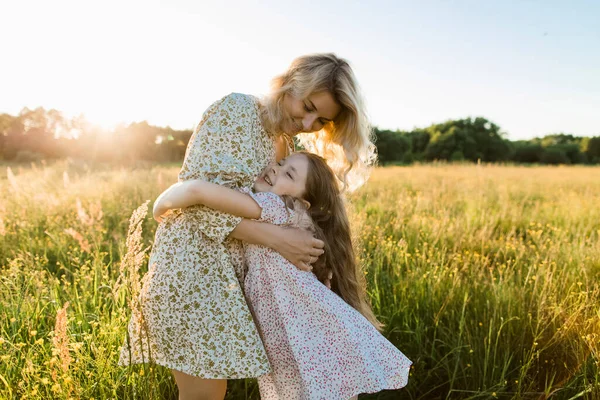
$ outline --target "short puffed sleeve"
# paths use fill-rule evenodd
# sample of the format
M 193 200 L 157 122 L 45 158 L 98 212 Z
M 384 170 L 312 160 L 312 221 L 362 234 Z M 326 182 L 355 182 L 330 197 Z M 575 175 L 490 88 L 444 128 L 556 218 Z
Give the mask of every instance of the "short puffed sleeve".
M 255 103 L 250 96 L 237 93 L 232 93 L 211 105 L 204 113 L 188 144 L 183 165 L 178 177 L 180 181 L 199 179 L 233 188 L 250 187 L 260 169 L 260 162 L 266 164 L 269 160 L 256 161 L 256 158 L 264 158 L 264 152 L 256 148 L 262 143 L 264 148 L 265 141 L 258 137 L 261 133 L 257 120 L 258 116 Z M 237 217 L 201 206 L 197 206 L 188 212 L 193 213 L 199 229 L 211 239 L 220 241 L 224 240 L 241 221 L 241 218 Z
M 284 225 L 289 224 L 291 215 L 290 210 L 289 210 L 281 197 L 271 192 L 262 192 L 256 193 L 248 192 L 261 208 L 261 216 L 259 221 L 270 223 L 276 225 Z

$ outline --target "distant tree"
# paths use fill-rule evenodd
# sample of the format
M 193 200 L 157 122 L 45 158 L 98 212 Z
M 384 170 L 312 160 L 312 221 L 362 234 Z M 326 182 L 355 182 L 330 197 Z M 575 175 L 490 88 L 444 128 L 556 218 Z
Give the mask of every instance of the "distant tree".
M 582 143 L 581 149 L 586 155 L 589 162 L 596 163 L 600 163 L 600 136 L 596 137 L 585 138 L 585 143 Z
M 514 150 L 512 160 L 519 163 L 539 163 L 541 160 L 542 154 L 544 150 L 540 144 L 535 144 L 525 141 L 519 141 L 513 142 Z
M 411 145 L 409 140 L 398 132 L 386 130 L 380 130 L 375 127 L 374 132 L 376 137 L 375 144 L 377 149 L 379 161 L 383 164 L 389 162 L 402 160 L 405 153 L 410 150 Z
M 579 139 L 571 134 L 557 133 L 556 134 L 552 134 L 544 136 L 541 140 L 542 147 L 547 147 L 561 145 L 574 144 L 578 144 Z
M 561 151 L 565 154 L 568 159 L 570 164 L 580 164 L 586 162 L 586 156 L 581 152 L 579 144 L 575 141 L 569 143 L 559 144 L 547 147 L 546 149 L 557 149 Z
M 462 153 L 464 159 L 474 161 L 480 160 L 490 162 L 506 160 L 510 157 L 510 146 L 499 127 L 484 118 L 479 117 L 474 119 L 470 118 L 451 121 L 430 126 L 427 130 L 431 137 L 424 153 L 426 159 L 430 160 L 439 159 L 450 160 L 453 153 Z
M 540 161 L 545 164 L 571 164 L 570 160 L 566 153 L 557 146 L 551 146 L 553 147 L 548 147 L 544 149 L 540 157 Z
M 430 133 L 425 129 L 418 129 L 408 132 L 401 132 L 401 134 L 409 139 L 411 144 L 411 151 L 413 154 L 424 153 L 425 150 L 431 138 Z

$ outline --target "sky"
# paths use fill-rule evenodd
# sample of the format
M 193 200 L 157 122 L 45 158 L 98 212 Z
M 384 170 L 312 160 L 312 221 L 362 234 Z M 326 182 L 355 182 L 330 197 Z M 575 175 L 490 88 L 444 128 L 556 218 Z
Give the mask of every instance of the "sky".
M 333 52 L 349 61 L 360 83 L 372 123 L 383 129 L 410 129 L 454 119 L 481 116 L 499 125 L 511 141 L 561 132 L 587 137 L 600 134 L 600 1 L 531 1 L 426 1 L 262 1 L 134 0 L 76 1 L 0 0 L 0 49 L 0 112 L 16 115 L 23 107 L 57 109 L 69 117 L 83 113 L 90 121 L 108 127 L 120 122 L 147 121 L 151 124 L 179 129 L 192 129 L 210 103 L 232 92 L 265 95 L 272 77 L 283 72 L 295 57 L 314 52 Z

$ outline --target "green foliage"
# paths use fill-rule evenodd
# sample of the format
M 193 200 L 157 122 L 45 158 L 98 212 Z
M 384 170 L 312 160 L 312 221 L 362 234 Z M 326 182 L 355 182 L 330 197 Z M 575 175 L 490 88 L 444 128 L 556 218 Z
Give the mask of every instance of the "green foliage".
M 598 137 L 593 137 L 588 140 L 586 144 L 584 152 L 588 157 L 589 161 L 593 163 L 600 163 L 600 136 Z
M 540 144 L 536 144 L 523 141 L 519 141 L 514 143 L 514 153 L 511 159 L 519 163 L 536 163 L 540 162 L 544 150 Z
M 556 146 L 552 146 L 554 147 L 549 147 L 544 150 L 541 156 L 540 161 L 545 164 L 549 164 L 553 165 L 560 164 L 570 164 L 570 160 L 566 153 L 563 150 Z
M 401 159 L 407 151 L 410 151 L 411 144 L 409 140 L 400 133 L 387 130 L 380 130 L 376 128 L 374 129 L 375 137 L 375 144 L 377 148 L 378 156 L 380 163 L 384 164 L 388 162 Z

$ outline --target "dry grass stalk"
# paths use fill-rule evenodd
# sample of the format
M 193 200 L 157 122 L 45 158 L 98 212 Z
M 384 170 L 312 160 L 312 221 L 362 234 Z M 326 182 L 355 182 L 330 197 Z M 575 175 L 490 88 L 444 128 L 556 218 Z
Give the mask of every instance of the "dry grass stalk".
M 76 206 L 78 219 L 85 225 L 87 226 L 91 226 L 92 225 L 94 221 L 93 220 L 87 213 L 83 207 L 80 199 L 78 197 L 76 200 Z
M 63 184 L 65 189 L 67 189 L 70 185 L 70 179 L 67 171 L 65 170 L 63 173 Z
M 120 269 L 120 275 L 113 288 L 113 294 L 116 298 L 122 285 L 126 285 L 129 290 L 130 307 L 132 314 L 132 320 L 137 321 L 132 328 L 136 331 L 134 337 L 142 338 L 146 336 L 146 328 L 139 297 L 143 282 L 140 279 L 139 271 L 144 261 L 148 247 L 144 248 L 143 244 L 142 227 L 148 211 L 148 200 L 133 212 L 130 220 L 126 242 L 127 251 L 121 262 Z M 138 343 L 143 347 L 143 342 Z
M 53 346 L 56 353 L 60 360 L 61 369 L 63 373 L 67 373 L 71 362 L 71 358 L 68 346 L 69 346 L 69 338 L 67 332 L 67 309 L 70 302 L 66 302 L 62 308 L 57 311 L 53 341 Z
M 76 240 L 82 250 L 89 253 L 91 251 L 91 247 L 88 241 L 78 232 L 72 228 L 69 228 L 64 230 L 65 234 L 66 233 Z
M 126 242 L 127 251 L 121 262 L 120 269 L 120 275 L 113 289 L 113 293 L 116 297 L 118 291 L 123 284 L 126 284 L 130 290 L 131 302 L 130 307 L 135 314 L 139 312 L 138 296 L 141 289 L 141 283 L 139 275 L 139 271 L 144 261 L 148 247 L 144 248 L 142 234 L 142 226 L 148 211 L 148 200 L 137 208 L 131 215 Z
M 10 167 L 7 167 L 7 177 L 13 191 L 16 192 L 19 190 L 19 187 L 15 176 Z

